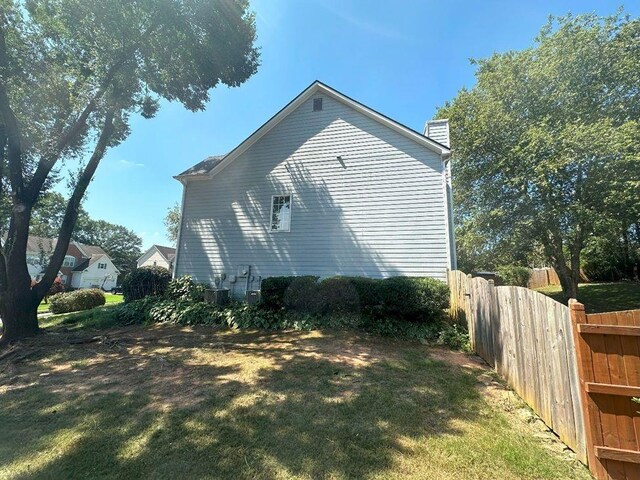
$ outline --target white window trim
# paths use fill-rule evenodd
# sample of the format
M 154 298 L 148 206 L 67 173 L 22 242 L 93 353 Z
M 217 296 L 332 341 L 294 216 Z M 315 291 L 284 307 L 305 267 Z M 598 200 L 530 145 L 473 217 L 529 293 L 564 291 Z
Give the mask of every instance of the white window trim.
M 293 194 L 289 193 L 284 193 L 280 194 L 272 195 L 271 198 L 269 214 L 269 227 L 268 229 L 270 233 L 287 233 L 291 231 L 292 215 L 293 200 L 294 198 Z M 290 196 L 289 215 L 289 224 L 287 229 L 282 229 L 274 230 L 272 227 L 273 213 L 274 199 L 278 197 L 282 197 L 285 196 Z
M 76 258 L 74 256 L 70 255 L 66 255 L 63 261 L 63 265 L 62 266 L 67 268 L 71 268 L 75 267 L 76 262 Z M 67 259 L 72 259 L 71 265 L 65 265 L 66 262 L 67 264 Z

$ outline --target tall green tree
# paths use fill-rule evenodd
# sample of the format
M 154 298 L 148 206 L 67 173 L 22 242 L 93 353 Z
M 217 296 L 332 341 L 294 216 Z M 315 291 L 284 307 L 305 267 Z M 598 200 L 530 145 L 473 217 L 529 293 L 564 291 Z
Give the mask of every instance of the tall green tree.
M 167 232 L 167 236 L 172 243 L 175 245 L 178 239 L 181 217 L 181 210 L 180 205 L 176 202 L 173 206 L 169 208 L 165 217 L 164 222 Z
M 110 257 L 123 276 L 124 276 L 136 268 L 137 259 L 141 256 L 142 239 L 134 232 L 121 225 L 112 224 L 103 220 L 93 220 L 89 218 L 77 223 L 77 227 L 73 234 L 73 238 L 81 243 L 100 246 Z
M 625 211 L 638 212 L 640 183 L 640 21 L 620 14 L 607 17 L 587 15 L 552 18 L 539 34 L 533 47 L 520 51 L 512 51 L 475 62 L 477 84 L 471 89 L 464 89 L 438 112 L 439 118 L 449 118 L 454 151 L 453 168 L 455 199 L 458 225 L 475 227 L 476 234 L 497 240 L 524 238 L 534 240 L 543 247 L 544 255 L 557 271 L 566 297 L 576 297 L 582 251 L 588 239 L 603 220 L 622 217 Z
M 107 149 L 123 141 L 129 133 L 129 118 L 136 113 L 150 118 L 157 112 L 160 100 L 178 101 L 192 111 L 204 109 L 211 89 L 220 84 L 239 86 L 257 70 L 258 52 L 255 46 L 255 22 L 246 0 L 128 0 L 116 2 L 104 0 L 0 0 L 0 159 L 1 197 L 9 197 L 11 211 L 6 240 L 0 250 L 0 314 L 4 327 L 2 343 L 37 333 L 37 306 L 48 291 L 63 261 L 85 191 Z M 25 259 L 32 210 L 40 195 L 56 181 L 62 165 L 77 173 L 71 180 L 73 191 L 67 203 L 55 250 L 41 282 L 32 289 Z

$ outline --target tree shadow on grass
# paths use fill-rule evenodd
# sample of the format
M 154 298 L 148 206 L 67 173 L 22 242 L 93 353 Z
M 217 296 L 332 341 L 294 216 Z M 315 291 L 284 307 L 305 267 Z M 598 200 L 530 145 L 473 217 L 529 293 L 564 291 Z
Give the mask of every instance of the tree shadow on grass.
M 411 440 L 460 434 L 454 425 L 457 420 L 474 421 L 479 395 L 474 374 L 428 358 L 417 346 L 342 332 L 315 334 L 301 332 L 232 334 L 218 332 L 147 342 L 135 341 L 116 350 L 99 345 L 66 348 L 56 353 L 56 363 L 34 358 L 24 378 L 7 391 L 0 390 L 1 413 L 0 461 L 8 478 L 136 478 L 267 478 L 293 476 L 317 478 L 369 476 L 392 468 L 397 454 L 411 454 Z M 0 385 L 7 382 L 0 373 Z

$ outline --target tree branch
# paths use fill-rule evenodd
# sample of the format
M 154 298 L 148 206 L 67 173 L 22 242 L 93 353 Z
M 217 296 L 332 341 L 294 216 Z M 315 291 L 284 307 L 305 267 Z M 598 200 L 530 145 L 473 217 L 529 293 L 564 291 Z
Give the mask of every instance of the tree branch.
M 43 299 L 56 277 L 65 257 L 78 214 L 82 199 L 105 152 L 114 130 L 114 123 L 115 109 L 111 108 L 106 114 L 104 124 L 92 155 L 80 177 L 72 195 L 68 203 L 59 233 L 55 249 L 42 279 L 34 288 L 37 300 Z
M 103 97 L 117 73 L 126 62 L 127 58 L 123 57 L 111 67 L 97 91 L 74 122 L 58 139 L 50 151 L 44 154 L 38 162 L 38 166 L 31 180 L 28 185 L 28 196 L 32 201 L 36 200 L 39 193 L 51 170 L 55 165 L 64 149 L 74 141 L 86 126 L 87 121 L 90 115 L 96 110 L 99 100 Z
M 22 156 L 21 137 L 17 119 L 10 105 L 7 88 L 9 67 L 7 54 L 5 34 L 5 23 L 3 20 L 0 25 L 0 113 L 5 128 L 5 132 L 7 139 L 7 153 L 9 176 L 13 193 L 16 198 L 22 201 L 24 183 L 21 158 Z

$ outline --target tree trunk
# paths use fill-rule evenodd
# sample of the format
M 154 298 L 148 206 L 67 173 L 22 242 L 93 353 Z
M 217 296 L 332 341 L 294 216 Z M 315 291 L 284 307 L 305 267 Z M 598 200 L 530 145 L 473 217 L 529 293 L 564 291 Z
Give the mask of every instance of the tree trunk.
M 559 277 L 564 297 L 567 301 L 572 298 L 577 299 L 578 291 L 579 270 L 577 275 L 565 264 L 555 264 L 554 267 Z
M 22 289 L 18 290 L 11 290 L 4 292 L 0 304 L 0 314 L 3 324 L 3 331 L 0 340 L 0 346 L 5 345 L 16 340 L 35 335 L 39 330 L 37 315 L 37 303 L 30 289 Z

